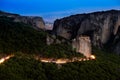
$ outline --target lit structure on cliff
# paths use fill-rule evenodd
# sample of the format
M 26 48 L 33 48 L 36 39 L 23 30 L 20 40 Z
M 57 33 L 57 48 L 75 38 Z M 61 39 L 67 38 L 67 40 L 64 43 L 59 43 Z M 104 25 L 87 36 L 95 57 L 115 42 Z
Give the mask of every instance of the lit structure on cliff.
M 91 42 L 90 37 L 86 36 L 79 36 L 81 37 L 76 37 L 78 38 L 74 39 L 72 45 L 73 43 L 73 48 L 77 49 L 76 50 L 76 52 L 80 52 L 81 53 L 88 58 L 91 56 L 91 51 L 92 53 L 91 48 Z
M 75 50 L 76 48 L 76 52 L 82 53 L 85 57 L 86 56 L 87 59 L 92 59 L 92 60 L 97 58 L 95 56 L 90 53 L 92 53 L 91 42 L 90 37 L 88 36 L 80 36 L 78 37 L 77 38 L 73 40 L 72 45 Z

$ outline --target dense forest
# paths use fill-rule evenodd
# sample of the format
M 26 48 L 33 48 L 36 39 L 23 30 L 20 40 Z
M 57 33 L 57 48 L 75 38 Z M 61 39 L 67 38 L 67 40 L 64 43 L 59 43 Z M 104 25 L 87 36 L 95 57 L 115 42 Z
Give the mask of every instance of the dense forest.
M 0 79 L 5 80 L 68 80 L 66 79 L 71 80 L 119 80 L 120 78 L 120 61 L 120 57 L 116 55 L 112 54 L 106 54 L 98 49 L 97 49 L 93 52 L 97 55 L 97 59 L 95 60 L 88 61 L 76 62 L 70 63 L 59 65 L 52 63 L 43 63 L 34 59 L 34 58 L 28 55 L 27 58 L 24 56 L 20 57 L 20 55 L 14 57 L 4 63 L 0 65 Z
M 54 63 L 43 63 L 35 59 L 31 54 L 39 54 L 43 56 L 44 57 L 66 58 L 67 57 L 68 58 L 76 56 L 83 56 L 79 54 L 72 50 L 72 48 L 69 44 L 65 43 L 59 44 L 46 45 L 46 35 L 48 34 L 43 31 L 38 31 L 34 29 L 29 25 L 28 25 L 21 23 L 17 23 L 12 21 L 12 18 L 2 17 L 0 17 L 0 54 L 11 54 L 11 53 L 15 54 L 15 56 L 1 64 L 0 65 L 0 80 L 120 80 L 120 56 L 117 55 L 112 53 L 108 53 L 104 51 L 100 50 L 95 47 L 93 47 L 93 51 L 92 51 L 96 56 L 96 60 L 85 61 L 69 63 L 59 65 Z

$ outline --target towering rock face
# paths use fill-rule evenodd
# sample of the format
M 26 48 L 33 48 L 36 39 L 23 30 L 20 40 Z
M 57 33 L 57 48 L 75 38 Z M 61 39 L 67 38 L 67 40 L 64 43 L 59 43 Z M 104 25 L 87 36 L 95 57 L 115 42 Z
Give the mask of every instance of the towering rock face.
M 40 29 L 44 30 L 45 28 L 45 24 L 42 18 L 41 17 L 33 16 L 21 16 L 17 14 L 8 13 L 0 11 L 0 16 L 4 16 L 8 17 L 13 18 L 14 21 L 17 22 L 22 22 L 28 24 L 32 26 L 36 29 Z
M 85 35 L 89 36 L 92 42 L 92 45 L 96 46 L 100 48 L 103 48 L 105 44 L 109 45 L 113 45 L 111 49 L 113 49 L 116 53 L 120 54 L 120 52 L 117 50 L 120 49 L 120 44 L 119 46 L 120 40 L 120 34 L 119 36 L 120 30 L 119 31 L 120 25 L 120 11 L 114 10 L 109 10 L 111 11 L 98 12 L 86 14 L 82 14 L 72 15 L 72 16 L 61 19 L 55 21 L 53 31 L 54 34 L 59 35 L 65 38 L 69 39 L 73 39 L 77 37 L 79 35 Z
M 90 37 L 86 36 L 79 36 L 75 39 L 73 39 L 72 45 L 75 50 L 76 48 L 76 52 L 80 52 L 81 53 L 85 56 L 89 58 L 92 52 L 91 49 L 91 42 Z

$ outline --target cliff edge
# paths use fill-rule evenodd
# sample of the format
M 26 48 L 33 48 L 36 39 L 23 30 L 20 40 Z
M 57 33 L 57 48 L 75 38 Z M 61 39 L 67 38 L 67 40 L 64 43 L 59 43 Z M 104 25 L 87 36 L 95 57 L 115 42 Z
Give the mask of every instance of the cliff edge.
M 1 11 L 0 12 L 0 16 L 4 16 L 8 17 L 13 18 L 13 21 L 16 22 L 22 22 L 32 26 L 32 27 L 36 29 L 40 29 L 44 30 L 45 28 L 45 24 L 42 18 L 43 17 L 33 16 L 22 16 L 17 14 L 9 13 Z
M 67 17 L 66 17 L 62 19 L 57 19 L 54 24 L 53 31 L 54 34 L 57 35 L 61 36 L 67 39 L 70 39 L 71 40 L 76 38 L 80 36 L 81 35 L 85 35 L 89 36 L 92 42 L 92 45 L 96 46 L 100 48 L 103 48 L 107 46 L 110 50 L 115 52 L 116 53 L 120 54 L 120 24 L 120 11 L 118 10 L 108 10 L 110 11 L 94 12 L 95 13 L 81 14 L 74 15 Z

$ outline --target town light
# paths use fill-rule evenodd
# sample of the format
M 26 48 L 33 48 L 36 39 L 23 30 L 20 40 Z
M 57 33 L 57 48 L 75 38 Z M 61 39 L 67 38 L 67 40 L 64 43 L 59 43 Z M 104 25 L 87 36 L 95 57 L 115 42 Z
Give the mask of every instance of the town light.
M 92 56 L 91 54 L 90 59 L 96 59 L 96 58 L 93 54 Z
M 0 59 L 0 64 L 1 64 L 5 61 L 9 59 L 15 55 L 9 55 Z

